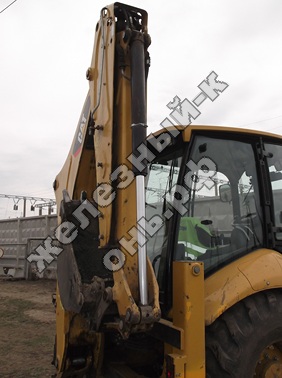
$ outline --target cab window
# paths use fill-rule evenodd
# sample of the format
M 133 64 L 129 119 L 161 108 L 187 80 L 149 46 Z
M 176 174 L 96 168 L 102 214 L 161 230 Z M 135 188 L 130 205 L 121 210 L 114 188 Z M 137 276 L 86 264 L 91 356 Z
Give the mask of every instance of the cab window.
M 178 240 L 174 258 L 178 260 L 185 259 L 204 261 L 206 271 L 213 270 L 242 255 L 261 246 L 263 242 L 262 231 L 262 213 L 254 150 L 252 144 L 235 140 L 229 140 L 197 136 L 194 141 L 191 153 L 186 164 L 186 171 L 183 184 L 190 194 L 186 203 L 187 212 L 181 214 L 177 232 Z

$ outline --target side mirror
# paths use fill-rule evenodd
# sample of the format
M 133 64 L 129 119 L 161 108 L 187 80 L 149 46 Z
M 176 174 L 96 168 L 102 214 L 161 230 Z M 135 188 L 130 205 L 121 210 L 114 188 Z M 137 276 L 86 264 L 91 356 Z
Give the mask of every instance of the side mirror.
M 224 184 L 219 186 L 219 190 L 220 200 L 223 202 L 231 202 L 232 198 L 231 188 L 229 184 Z

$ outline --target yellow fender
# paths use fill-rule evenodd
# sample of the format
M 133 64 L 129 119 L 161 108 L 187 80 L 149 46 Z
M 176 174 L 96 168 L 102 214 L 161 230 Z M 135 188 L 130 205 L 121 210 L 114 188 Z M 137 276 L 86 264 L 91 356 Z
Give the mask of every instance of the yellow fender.
M 282 288 L 282 255 L 275 251 L 267 249 L 259 249 L 237 260 L 218 271 L 214 274 L 205 279 L 205 322 L 206 326 L 211 324 L 224 312 L 238 302 L 247 297 L 257 292 L 275 288 Z

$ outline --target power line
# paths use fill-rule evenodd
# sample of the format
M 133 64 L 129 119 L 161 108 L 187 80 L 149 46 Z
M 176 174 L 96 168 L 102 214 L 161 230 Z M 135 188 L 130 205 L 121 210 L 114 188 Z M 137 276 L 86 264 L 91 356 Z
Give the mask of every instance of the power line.
M 248 126 L 250 125 L 263 122 L 271 120 L 282 117 L 282 115 L 281 115 L 274 117 L 265 119 L 263 120 L 256 121 L 251 123 L 246 124 L 242 124 L 238 126 L 240 127 Z
M 50 198 L 36 197 L 29 196 L 15 195 L 0 194 L 0 198 L 9 198 L 21 200 L 22 199 L 36 201 L 53 202 L 55 204 L 56 204 L 55 200 Z
M 10 4 L 0 11 L 0 13 L 2 13 L 13 4 L 18 0 L 14 0 L 14 1 L 10 3 Z
M 45 191 L 29 192 L 28 195 L 34 197 L 32 196 L 42 197 L 46 197 L 50 198 L 54 197 L 54 191 L 52 190 L 43 190 Z

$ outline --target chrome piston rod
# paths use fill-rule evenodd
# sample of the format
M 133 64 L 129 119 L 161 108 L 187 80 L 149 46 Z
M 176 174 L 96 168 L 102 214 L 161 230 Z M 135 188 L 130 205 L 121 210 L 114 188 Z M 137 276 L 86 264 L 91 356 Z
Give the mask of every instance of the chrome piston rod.
M 145 228 L 146 223 L 145 220 L 145 179 L 143 175 L 138 175 L 140 176 L 136 176 L 136 187 L 137 209 L 137 230 L 138 258 L 139 282 L 140 301 L 142 305 L 148 305 L 148 298 L 147 275 L 147 255 L 146 246 Z

